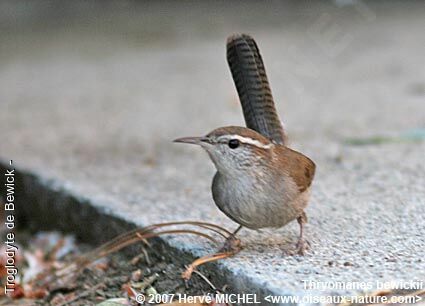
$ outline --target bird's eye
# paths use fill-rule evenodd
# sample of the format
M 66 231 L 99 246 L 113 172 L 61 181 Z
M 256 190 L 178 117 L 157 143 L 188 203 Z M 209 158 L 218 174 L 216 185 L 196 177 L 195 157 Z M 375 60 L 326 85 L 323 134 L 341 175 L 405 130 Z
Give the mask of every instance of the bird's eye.
M 239 145 L 240 144 L 239 140 L 235 139 L 231 139 L 228 144 L 228 146 L 232 149 L 236 149 Z

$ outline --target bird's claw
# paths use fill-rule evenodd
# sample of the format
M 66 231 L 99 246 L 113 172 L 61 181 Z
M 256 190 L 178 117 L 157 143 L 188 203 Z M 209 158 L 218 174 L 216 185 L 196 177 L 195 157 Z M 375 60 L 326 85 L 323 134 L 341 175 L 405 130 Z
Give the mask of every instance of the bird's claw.
M 304 256 L 306 253 L 306 252 L 310 247 L 310 243 L 306 240 L 304 238 L 300 238 L 297 243 L 296 246 L 296 251 L 298 255 Z
M 234 253 L 234 254 L 238 253 L 241 249 L 241 241 L 234 235 L 232 235 L 228 237 L 219 251 L 219 252 L 228 253 Z

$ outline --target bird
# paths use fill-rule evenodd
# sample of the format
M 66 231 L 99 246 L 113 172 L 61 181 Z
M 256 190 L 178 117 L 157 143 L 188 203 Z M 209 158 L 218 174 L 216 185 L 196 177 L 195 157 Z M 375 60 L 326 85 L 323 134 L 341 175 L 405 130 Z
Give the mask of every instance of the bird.
M 201 137 L 186 137 L 175 139 L 174 142 L 198 145 L 206 151 L 217 169 L 212 182 L 212 196 L 217 207 L 232 220 L 240 225 L 232 234 L 237 234 L 243 227 L 254 230 L 265 228 L 280 228 L 297 219 L 300 230 L 296 248 L 298 254 L 304 255 L 309 245 L 304 236 L 304 225 L 307 221 L 305 210 L 309 201 L 316 166 L 312 160 L 303 154 L 288 147 L 287 135 L 278 115 L 266 73 L 264 63 L 255 40 L 249 34 L 234 34 L 227 39 L 227 59 L 243 111 L 246 127 L 234 126 L 220 127 Z

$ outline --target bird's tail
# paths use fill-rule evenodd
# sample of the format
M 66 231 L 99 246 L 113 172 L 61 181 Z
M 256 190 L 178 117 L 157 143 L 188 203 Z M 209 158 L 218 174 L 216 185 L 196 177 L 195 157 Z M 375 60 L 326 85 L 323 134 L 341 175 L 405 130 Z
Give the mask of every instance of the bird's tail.
M 257 45 L 253 38 L 245 34 L 237 34 L 229 37 L 227 41 L 227 59 L 238 93 L 242 107 L 247 127 L 256 131 L 278 144 L 285 144 L 286 140 L 286 136 L 281 122 L 277 113 L 262 58 Z

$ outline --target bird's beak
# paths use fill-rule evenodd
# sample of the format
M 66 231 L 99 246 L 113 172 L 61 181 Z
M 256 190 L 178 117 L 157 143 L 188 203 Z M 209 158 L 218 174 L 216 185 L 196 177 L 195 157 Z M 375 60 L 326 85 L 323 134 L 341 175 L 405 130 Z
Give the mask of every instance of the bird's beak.
M 202 143 L 200 142 L 208 142 L 208 138 L 204 137 L 182 137 L 184 138 L 180 138 L 173 140 L 173 142 L 184 143 L 190 144 L 194 144 L 198 145 Z

